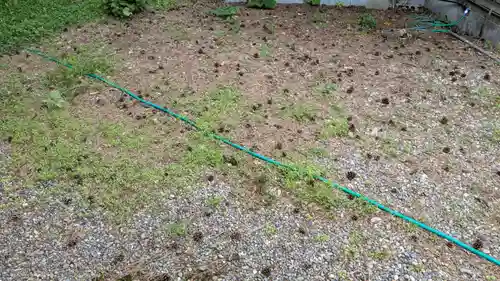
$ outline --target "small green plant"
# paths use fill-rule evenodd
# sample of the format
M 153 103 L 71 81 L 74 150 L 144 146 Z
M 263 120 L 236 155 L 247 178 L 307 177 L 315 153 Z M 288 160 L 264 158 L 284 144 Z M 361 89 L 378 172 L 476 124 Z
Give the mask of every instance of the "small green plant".
M 167 229 L 169 234 L 175 237 L 182 237 L 186 236 L 187 232 L 187 224 L 184 222 L 178 222 L 168 225 Z
M 415 265 L 411 265 L 410 270 L 416 273 L 423 273 L 425 269 L 425 266 L 422 264 L 413 264 Z
M 278 230 L 275 225 L 268 223 L 266 224 L 264 229 L 267 235 L 275 235 L 278 231 Z
M 329 120 L 328 120 L 324 123 L 322 128 L 320 132 L 320 137 L 323 139 L 328 139 L 334 137 L 344 137 L 348 135 L 349 131 L 349 126 L 346 118 L 334 118 Z
M 365 13 L 361 15 L 360 15 L 358 19 L 358 23 L 359 25 L 362 30 L 371 30 L 375 28 L 376 26 L 376 21 L 374 17 L 370 14 L 369 13 Z
M 390 253 L 386 251 L 374 251 L 376 252 L 371 252 L 368 254 L 372 259 L 381 260 L 385 260 L 389 258 L 390 257 Z
M 495 128 L 493 129 L 492 138 L 493 142 L 497 142 L 500 143 L 500 128 Z
M 212 196 L 206 200 L 207 205 L 211 206 L 213 208 L 218 208 L 223 200 L 224 199 L 220 196 Z
M 311 148 L 310 150 L 309 148 L 309 153 L 317 157 L 324 157 L 328 156 L 328 151 L 323 148 Z
M 268 44 L 262 44 L 260 48 L 259 53 L 260 57 L 266 57 L 270 56 L 271 52 L 271 50 Z
M 241 26 L 240 21 L 233 18 L 231 18 L 227 20 L 230 25 L 230 29 L 234 35 L 240 32 L 241 28 Z
M 327 27 L 327 14 L 320 12 L 318 12 L 318 11 L 314 13 L 312 17 L 312 21 L 315 26 L 320 28 L 324 28 Z
M 322 243 L 322 242 L 326 242 L 329 241 L 330 237 L 328 235 L 324 234 L 319 234 L 314 237 L 314 241 Z
M 226 19 L 231 18 L 239 12 L 239 8 L 234 6 L 226 6 L 224 7 L 220 7 L 216 9 L 210 11 L 209 13 L 215 16 Z
M 45 82 L 49 88 L 56 88 L 60 91 L 61 95 L 65 100 L 70 101 L 83 91 L 89 88 L 91 82 L 85 79 L 84 76 L 88 74 L 108 74 L 111 72 L 113 65 L 113 60 L 111 55 L 106 52 L 105 48 L 101 48 L 94 44 L 78 47 L 78 53 L 68 55 L 64 61 L 72 65 L 72 68 L 58 67 L 54 71 L 48 72 L 45 78 Z
M 344 247 L 343 252 L 347 259 L 354 259 L 359 255 L 360 247 L 363 243 L 364 238 L 362 234 L 358 231 L 357 230 L 353 230 L 350 234 L 349 236 L 347 245 Z
M 303 123 L 311 121 L 315 121 L 316 117 L 316 113 L 317 109 L 314 106 L 306 104 L 300 103 L 298 104 L 292 105 L 288 108 L 285 110 L 284 114 L 288 117 L 290 117 L 301 123 Z
M 152 0 L 152 4 L 155 9 L 167 11 L 179 9 L 181 6 L 178 1 L 179 0 Z
M 340 271 L 337 273 L 339 281 L 348 281 L 352 280 L 348 277 L 348 273 L 345 271 Z
M 199 102 L 198 100 L 194 106 L 199 114 L 198 119 L 198 125 L 207 130 L 216 130 L 222 127 L 226 126 L 230 127 L 235 125 L 238 121 L 237 116 L 239 103 L 241 99 L 241 93 L 236 89 L 232 87 L 221 87 L 209 93 L 210 94 L 204 99 Z
M 338 88 L 338 86 L 334 83 L 327 83 L 321 86 L 320 86 L 318 90 L 324 95 L 330 95 L 335 92 Z
M 492 42 L 493 41 L 487 40 L 485 40 L 484 43 L 484 48 L 488 50 L 493 50 L 494 46 Z
M 247 3 L 247 7 L 251 8 L 266 9 L 273 9 L 276 7 L 277 1 L 275 0 L 248 0 Z
M 494 276 L 487 276 L 484 278 L 488 281 L 495 281 L 498 279 Z
M 215 36 L 218 37 L 222 37 L 226 35 L 226 32 L 223 30 L 215 30 L 214 33 Z
M 57 90 L 56 90 L 49 92 L 46 99 L 43 101 L 47 108 L 51 110 L 54 109 L 59 109 L 63 108 L 66 103 L 66 102 L 61 94 L 61 92 Z
M 108 14 L 120 18 L 129 18 L 134 14 L 138 13 L 142 11 L 146 8 L 147 4 L 147 0 L 104 0 L 104 6 Z
M 339 1 L 335 3 L 335 7 L 338 8 L 340 8 L 345 7 L 345 3 L 341 1 Z

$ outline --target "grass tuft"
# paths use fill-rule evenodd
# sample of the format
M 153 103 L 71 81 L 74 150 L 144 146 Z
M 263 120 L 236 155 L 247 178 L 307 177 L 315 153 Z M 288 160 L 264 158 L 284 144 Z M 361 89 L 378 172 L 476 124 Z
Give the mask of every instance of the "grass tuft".
M 323 139 L 328 139 L 334 137 L 344 137 L 348 135 L 349 131 L 349 126 L 347 120 L 344 118 L 334 118 L 329 120 L 328 120 L 324 123 L 322 128 L 320 132 L 320 137 Z
M 298 103 L 300 104 L 294 104 L 285 109 L 284 113 L 285 117 L 292 118 L 301 123 L 311 122 L 316 120 L 316 117 L 318 110 L 315 106 L 308 104 Z
M 183 221 L 179 221 L 171 224 L 167 227 L 168 234 L 174 237 L 185 237 L 187 234 L 187 223 Z

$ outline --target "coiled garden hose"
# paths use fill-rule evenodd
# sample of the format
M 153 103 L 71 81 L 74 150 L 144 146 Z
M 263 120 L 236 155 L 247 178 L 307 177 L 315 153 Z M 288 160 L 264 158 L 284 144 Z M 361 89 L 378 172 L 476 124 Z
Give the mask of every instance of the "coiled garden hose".
M 458 25 L 462 21 L 466 18 L 470 11 L 470 9 L 466 8 L 462 16 L 457 20 L 449 23 L 445 23 L 434 19 L 430 17 L 423 16 L 419 16 L 415 17 L 415 27 L 409 28 L 410 30 L 429 31 L 437 33 L 445 33 L 451 31 L 448 29 L 443 29 Z
M 445 239 L 461 248 L 478 256 L 500 267 L 500 260 L 493 257 L 441 231 L 431 227 L 417 220 L 405 215 L 361 194 L 339 184 L 331 181 L 319 175 L 312 175 L 313 178 L 326 184 L 347 194 L 360 199 L 392 215 L 402 219 L 427 231 Z M 98 80 L 108 85 L 121 91 L 130 97 L 142 103 L 165 113 L 193 127 L 200 132 L 212 138 L 222 142 L 230 146 L 246 153 L 265 162 L 276 166 L 283 169 L 296 171 L 299 169 L 295 166 L 285 164 L 278 161 L 255 152 L 241 145 L 234 143 L 227 139 L 214 133 L 206 131 L 197 126 L 195 122 L 184 116 L 176 113 L 167 108 L 155 104 L 140 97 L 129 90 L 118 85 L 96 74 L 86 74 L 87 77 Z M 74 68 L 71 64 L 63 62 L 38 50 L 28 49 L 28 52 L 38 55 L 48 60 L 69 68 Z

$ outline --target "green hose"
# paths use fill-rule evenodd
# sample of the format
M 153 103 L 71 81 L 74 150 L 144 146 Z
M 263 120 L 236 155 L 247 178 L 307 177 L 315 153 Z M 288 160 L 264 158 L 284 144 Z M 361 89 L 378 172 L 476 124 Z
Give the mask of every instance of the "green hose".
M 471 9 L 467 8 L 464 11 L 463 15 L 457 20 L 449 23 L 445 23 L 426 16 L 417 16 L 413 18 L 416 20 L 415 26 L 409 29 L 423 31 L 430 31 L 436 33 L 445 33 L 451 31 L 447 29 L 433 29 L 436 28 L 443 28 L 452 27 L 457 25 L 467 17 Z
M 500 267 L 500 260 L 497 259 L 451 236 L 410 217 L 405 215 L 361 194 L 347 188 L 331 181 L 319 175 L 313 175 L 313 178 L 329 185 L 343 192 L 360 199 L 392 215 L 400 218 L 419 227 L 445 239 L 466 250 Z M 190 125 L 204 134 L 263 161 L 274 165 L 280 168 L 297 171 L 297 167 L 285 164 L 257 153 L 241 145 L 234 143 L 223 137 L 213 133 L 204 130 L 197 126 L 195 122 L 186 117 L 176 113 L 168 109 L 141 98 L 127 89 L 124 88 L 95 74 L 86 74 L 86 76 L 103 82 L 110 86 L 119 90 L 136 100 L 140 102 L 163 112 Z M 40 51 L 28 49 L 27 51 L 64 66 L 68 68 L 72 68 L 71 64 L 65 63 Z

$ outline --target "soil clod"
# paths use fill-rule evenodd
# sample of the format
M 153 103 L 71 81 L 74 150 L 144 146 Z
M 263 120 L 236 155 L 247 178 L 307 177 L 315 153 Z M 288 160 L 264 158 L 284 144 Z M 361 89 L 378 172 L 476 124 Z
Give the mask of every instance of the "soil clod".
M 229 163 L 230 164 L 233 166 L 237 166 L 238 164 L 238 163 L 235 157 L 233 156 L 229 156 L 223 155 L 223 159 L 225 163 Z
M 230 238 L 235 241 L 237 241 L 241 240 L 241 233 L 236 231 L 232 233 L 231 232 Z
M 280 142 L 276 143 L 276 144 L 275 148 L 279 150 L 280 150 L 284 147 L 283 146 L 281 142 Z
M 265 276 L 266 277 L 272 276 L 271 275 L 271 269 L 270 267 L 266 267 L 261 270 L 261 274 Z
M 477 238 L 472 245 L 473 248 L 477 250 L 478 250 L 482 249 L 484 245 L 483 246 L 483 241 L 481 239 Z
M 193 236 L 193 240 L 196 242 L 201 242 L 203 238 L 203 233 L 199 231 L 198 231 L 194 233 Z

